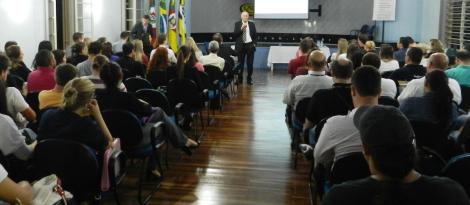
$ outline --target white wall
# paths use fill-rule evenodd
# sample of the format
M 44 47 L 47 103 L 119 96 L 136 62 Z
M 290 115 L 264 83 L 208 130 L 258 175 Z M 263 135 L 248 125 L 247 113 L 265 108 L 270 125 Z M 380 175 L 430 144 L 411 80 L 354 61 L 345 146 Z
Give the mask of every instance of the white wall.
M 12 40 L 17 41 L 24 53 L 24 61 L 29 68 L 37 51 L 37 47 L 40 41 L 47 39 L 46 28 L 46 12 L 45 10 L 46 0 L 0 0 L 0 18 L 2 30 L 0 33 L 0 50 L 3 51 L 5 42 Z
M 119 36 L 123 29 L 122 26 L 122 9 L 122 0 L 93 0 L 93 5 L 92 3 L 93 9 L 93 22 L 94 20 L 93 34 L 92 38 L 95 40 L 101 37 L 106 37 L 108 41 L 113 42 L 119 40 Z

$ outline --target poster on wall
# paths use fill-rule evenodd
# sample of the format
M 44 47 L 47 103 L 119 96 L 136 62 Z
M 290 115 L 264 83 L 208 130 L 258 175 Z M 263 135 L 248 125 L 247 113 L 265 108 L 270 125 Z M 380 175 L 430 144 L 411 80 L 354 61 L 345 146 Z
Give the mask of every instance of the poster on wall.
M 376 21 L 395 21 L 396 5 L 396 0 L 374 0 L 373 15 L 373 20 Z

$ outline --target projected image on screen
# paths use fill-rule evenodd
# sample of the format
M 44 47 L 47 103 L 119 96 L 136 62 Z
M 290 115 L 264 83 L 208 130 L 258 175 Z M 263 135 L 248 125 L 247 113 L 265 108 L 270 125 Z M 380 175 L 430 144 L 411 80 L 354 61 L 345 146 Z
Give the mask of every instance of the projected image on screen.
M 279 0 L 255 0 L 255 13 L 254 18 L 263 19 L 308 19 L 309 5 L 309 0 L 291 0 L 287 1 Z

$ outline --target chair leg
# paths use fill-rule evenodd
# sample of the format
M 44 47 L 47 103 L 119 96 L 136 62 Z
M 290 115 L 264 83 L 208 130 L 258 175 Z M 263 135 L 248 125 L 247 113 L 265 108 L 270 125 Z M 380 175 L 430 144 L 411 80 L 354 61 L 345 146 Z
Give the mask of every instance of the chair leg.
M 113 189 L 113 193 L 115 200 L 116 204 L 119 205 L 120 205 L 120 203 L 119 196 L 117 192 L 117 188 L 115 186 Z
M 150 192 L 145 196 L 143 196 L 143 190 L 144 180 L 146 173 L 146 172 L 148 165 L 149 157 L 145 157 L 147 158 L 144 158 L 142 163 L 140 172 L 138 190 L 138 200 L 140 205 L 145 205 L 149 202 L 153 195 L 160 186 L 160 182 L 157 182 Z M 157 156 L 157 161 L 158 159 L 158 154 Z

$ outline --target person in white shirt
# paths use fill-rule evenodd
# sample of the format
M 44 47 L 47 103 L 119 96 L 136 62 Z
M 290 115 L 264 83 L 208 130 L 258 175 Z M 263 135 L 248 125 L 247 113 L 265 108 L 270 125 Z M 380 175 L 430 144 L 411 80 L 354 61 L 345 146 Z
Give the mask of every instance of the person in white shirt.
M 17 183 L 12 180 L 8 177 L 8 173 L 0 163 L 0 204 L 4 204 L 1 202 L 6 202 L 12 204 L 19 204 L 28 205 L 32 204 L 33 196 L 33 190 L 29 182 L 23 181 Z
M 381 76 L 377 69 L 371 66 L 362 66 L 355 71 L 352 77 L 351 94 L 353 102 L 355 108 L 346 115 L 340 115 L 329 118 L 321 131 L 320 136 L 314 150 L 314 157 L 315 167 L 321 165 L 326 168 L 330 167 L 333 163 L 335 161 L 350 154 L 360 152 L 362 151 L 362 144 L 360 135 L 358 130 L 354 124 L 354 116 L 358 108 L 364 106 L 373 106 L 378 105 L 378 99 L 381 92 Z
M 120 40 L 112 44 L 112 50 L 114 54 L 117 54 L 122 53 L 122 46 L 127 43 L 130 36 L 130 32 L 128 31 L 122 31 L 120 35 Z
M 424 96 L 425 77 L 421 77 L 423 78 L 415 79 L 409 82 L 398 97 L 398 101 L 401 103 L 406 99 L 410 97 L 420 97 Z M 435 53 L 430 56 L 429 60 L 429 64 L 427 70 L 427 74 L 435 69 L 445 70 L 448 66 L 448 60 L 447 56 L 443 53 Z M 458 104 L 462 102 L 461 90 L 460 86 L 456 80 L 449 78 L 449 87 L 453 94 L 453 100 Z
M 326 58 L 321 51 L 316 50 L 311 52 L 308 56 L 307 63 L 308 71 L 308 75 L 300 75 L 294 78 L 291 82 L 284 94 L 283 102 L 287 105 L 294 109 L 298 102 L 304 98 L 311 97 L 317 90 L 324 89 L 332 88 L 333 84 L 334 84 L 333 79 L 325 74 Z
M 209 65 L 217 67 L 222 71 L 224 68 L 225 64 L 225 60 L 217 55 L 217 54 L 219 50 L 219 45 L 217 41 L 211 41 L 209 44 L 208 49 L 210 53 L 208 55 L 201 57 L 201 62 L 204 66 Z
M 36 141 L 30 145 L 25 144 L 25 138 L 20 132 L 18 128 L 11 118 L 7 115 L 0 113 L 0 131 L 1 129 L 0 138 L 0 150 L 3 155 L 6 156 L 13 154 L 17 158 L 21 160 L 28 160 L 30 157 L 36 145 Z
M 386 96 L 395 99 L 397 94 L 397 87 L 396 83 L 392 80 L 391 79 L 381 78 L 381 88 L 382 92 L 380 96 Z M 381 65 L 381 61 L 378 55 L 374 53 L 369 52 L 363 56 L 362 63 L 362 65 L 367 65 L 372 66 L 378 69 Z
M 177 59 L 175 55 L 174 51 L 169 48 L 168 49 L 166 34 L 162 33 L 163 34 L 159 34 L 157 38 L 158 47 L 163 47 L 167 49 L 168 53 L 168 58 L 170 59 L 170 63 L 175 64 L 177 63 Z M 149 61 L 150 63 L 151 59 L 156 51 L 156 49 L 153 49 L 151 52 L 150 56 L 151 56 Z
M 2 98 L 5 97 L 5 102 L 0 103 L 0 105 L 5 107 L 7 109 L 4 114 L 7 114 L 11 116 L 15 122 L 17 126 L 21 128 L 25 128 L 28 122 L 36 122 L 36 113 L 26 102 L 20 91 L 14 87 L 3 87 L 0 91 L 0 95 Z M 6 86 L 7 79 L 8 73 L 8 67 L 10 62 L 8 58 L 4 55 L 0 55 L 0 80 L 3 86 Z
M 380 54 L 381 64 L 379 70 L 380 73 L 383 73 L 389 71 L 393 71 L 400 68 L 399 63 L 398 61 L 393 59 L 393 48 L 391 45 L 387 44 L 382 44 L 380 48 Z

